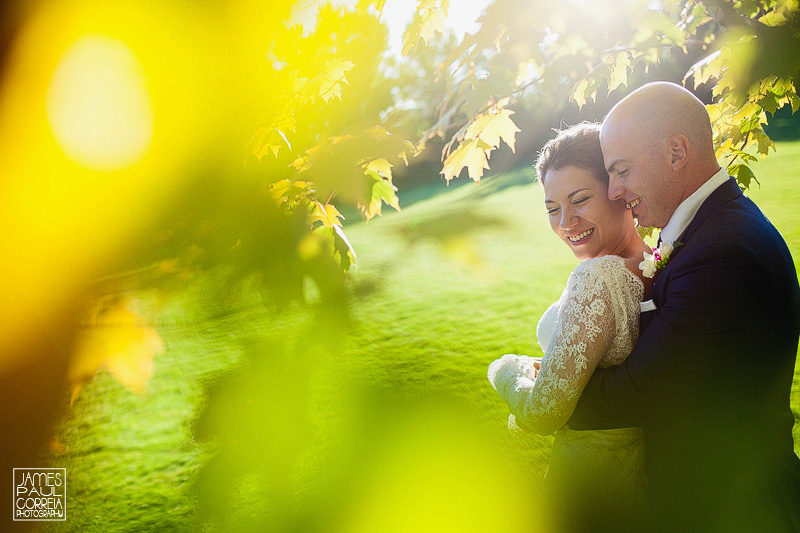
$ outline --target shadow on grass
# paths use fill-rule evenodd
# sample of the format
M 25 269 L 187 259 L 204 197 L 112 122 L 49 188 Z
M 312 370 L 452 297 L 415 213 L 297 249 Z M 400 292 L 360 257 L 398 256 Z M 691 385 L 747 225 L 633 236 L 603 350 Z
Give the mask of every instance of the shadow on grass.
M 396 226 L 393 231 L 406 245 L 411 246 L 418 244 L 424 241 L 429 241 L 444 247 L 484 231 L 500 231 L 510 228 L 510 222 L 502 216 L 486 215 L 474 210 L 458 209 L 458 205 L 466 202 L 458 202 L 453 209 L 426 216 L 416 216 L 404 223 Z

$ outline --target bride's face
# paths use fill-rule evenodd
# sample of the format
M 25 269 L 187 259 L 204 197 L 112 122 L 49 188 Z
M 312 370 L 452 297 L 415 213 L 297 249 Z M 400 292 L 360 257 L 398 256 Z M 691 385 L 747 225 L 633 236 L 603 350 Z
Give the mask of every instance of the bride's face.
M 570 247 L 578 259 L 583 260 L 619 252 L 624 248 L 627 224 L 633 229 L 632 215 L 626 208 L 623 200 L 609 201 L 606 186 L 587 170 L 572 166 L 566 166 L 556 170 L 549 170 L 544 178 L 545 204 L 552 230 Z

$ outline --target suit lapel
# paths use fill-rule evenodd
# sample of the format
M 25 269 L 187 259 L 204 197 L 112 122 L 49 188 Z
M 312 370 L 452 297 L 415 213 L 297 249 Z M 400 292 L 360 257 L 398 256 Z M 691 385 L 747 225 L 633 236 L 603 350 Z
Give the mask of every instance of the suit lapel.
M 654 284 L 652 292 L 654 302 L 658 307 L 662 306 L 666 288 L 665 284 L 668 277 L 664 274 L 670 267 L 678 254 L 683 250 L 696 232 L 707 221 L 725 204 L 739 197 L 743 194 L 735 180 L 731 178 L 719 187 L 705 200 L 688 226 L 678 239 L 682 245 L 675 248 L 670 259 L 670 263 L 666 266 L 664 271 L 659 273 Z M 656 313 L 643 313 L 641 318 L 640 331 L 643 331 Z
M 670 259 L 671 262 L 675 257 L 685 246 L 692 236 L 706 221 L 710 219 L 717 210 L 725 204 L 737 198 L 743 194 L 737 183 L 733 178 L 729 178 L 726 182 L 719 186 L 703 203 L 690 223 L 677 240 L 683 245 L 675 248 Z
M 737 183 L 733 178 L 729 178 L 725 183 L 721 185 L 705 200 L 689 225 L 679 238 L 678 241 L 684 244 L 690 240 L 692 236 L 707 220 L 711 218 L 716 211 L 725 204 L 739 197 L 743 194 Z

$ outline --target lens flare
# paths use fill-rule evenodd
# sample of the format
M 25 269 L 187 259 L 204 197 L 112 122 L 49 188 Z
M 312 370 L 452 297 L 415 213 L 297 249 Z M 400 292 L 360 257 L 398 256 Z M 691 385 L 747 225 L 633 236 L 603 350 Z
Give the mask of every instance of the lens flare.
M 143 159 L 149 150 L 153 136 L 154 112 L 143 68 L 129 47 L 122 41 L 102 35 L 88 35 L 81 38 L 67 49 L 56 67 L 47 92 L 46 105 L 48 120 L 57 143 L 69 159 L 88 170 L 111 171 L 130 167 Z

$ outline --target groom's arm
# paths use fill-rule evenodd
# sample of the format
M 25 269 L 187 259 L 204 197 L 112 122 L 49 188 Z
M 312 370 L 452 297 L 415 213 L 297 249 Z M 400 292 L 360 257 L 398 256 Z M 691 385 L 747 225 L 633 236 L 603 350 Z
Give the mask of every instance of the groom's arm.
M 720 377 L 731 371 L 731 365 L 736 365 L 736 350 L 747 337 L 743 324 L 754 319 L 749 313 L 755 312 L 756 318 L 769 298 L 767 275 L 756 257 L 742 246 L 732 243 L 712 242 L 684 252 L 680 271 L 673 272 L 664 300 L 628 358 L 621 365 L 597 369 L 585 388 L 568 425 L 574 429 L 602 429 L 640 425 L 655 414 L 669 414 L 668 410 L 691 409 L 693 399 L 720 385 Z

